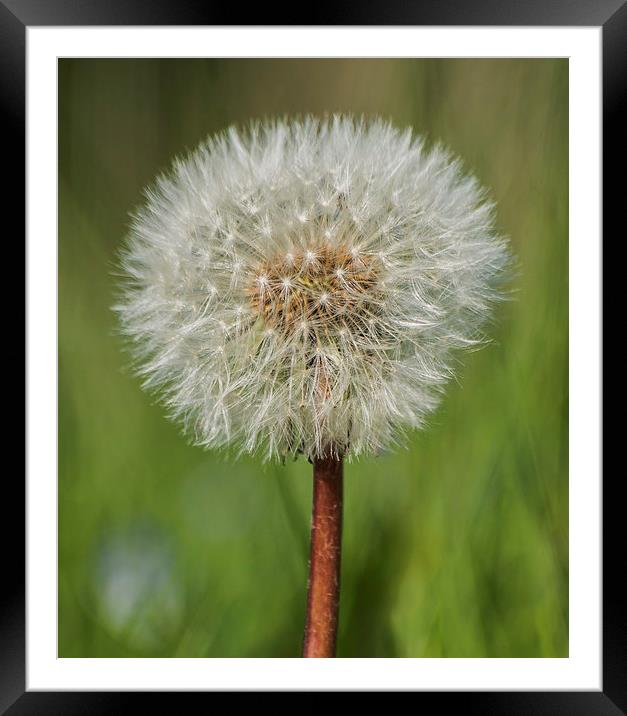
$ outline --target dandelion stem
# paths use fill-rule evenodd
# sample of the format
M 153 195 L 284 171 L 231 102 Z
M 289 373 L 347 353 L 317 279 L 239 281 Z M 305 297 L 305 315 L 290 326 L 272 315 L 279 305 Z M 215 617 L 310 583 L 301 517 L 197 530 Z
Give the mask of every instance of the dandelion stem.
M 313 461 L 313 504 L 311 530 L 311 541 L 307 609 L 304 640 L 303 657 L 308 658 L 335 657 L 337 634 L 340 587 L 340 576 L 343 488 L 343 475 L 342 458 L 329 457 Z

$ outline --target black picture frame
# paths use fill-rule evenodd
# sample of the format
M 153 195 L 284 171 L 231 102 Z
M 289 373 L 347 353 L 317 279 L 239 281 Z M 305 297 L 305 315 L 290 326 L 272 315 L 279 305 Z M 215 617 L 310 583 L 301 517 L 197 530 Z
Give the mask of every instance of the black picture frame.
M 396 0 L 349 5 L 316 3 L 308 16 L 296 12 L 297 5 L 273 15 L 266 5 L 245 10 L 246 24 L 353 25 L 385 25 L 602 26 L 603 106 L 603 226 L 606 234 L 624 211 L 624 181 L 613 181 L 624 163 L 627 92 L 627 0 L 474 0 L 427 0 L 410 4 Z M 4 124 L 4 176 L 10 178 L 3 191 L 4 205 L 12 209 L 14 237 L 25 232 L 25 96 L 26 30 L 27 26 L 152 25 L 226 25 L 242 19 L 242 11 L 228 4 L 219 5 L 191 0 L 41 0 L 0 0 L 0 115 Z M 627 714 L 627 617 L 621 584 L 626 567 L 621 496 L 622 476 L 616 472 L 603 482 L 603 661 L 602 692 L 421 692 L 408 694 L 423 707 L 431 700 L 465 712 L 487 714 Z M 159 707 L 182 709 L 180 700 L 212 698 L 207 693 L 25 692 L 25 622 L 24 515 L 21 508 L 25 488 L 18 471 L 5 468 L 3 487 L 5 511 L 1 522 L 5 577 L 0 599 L 0 712 L 15 716 L 39 714 L 129 713 L 157 697 Z M 19 312 L 12 311 L 17 336 L 25 329 Z M 13 367 L 18 361 L 13 353 L 9 358 Z

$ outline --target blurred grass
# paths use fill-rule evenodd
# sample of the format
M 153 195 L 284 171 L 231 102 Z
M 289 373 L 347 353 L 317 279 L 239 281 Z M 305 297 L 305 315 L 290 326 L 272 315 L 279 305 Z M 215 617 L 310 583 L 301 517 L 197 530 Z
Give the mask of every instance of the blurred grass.
M 494 193 L 501 230 L 510 236 L 520 264 L 515 300 L 500 307 L 491 346 L 464 357 L 459 384 L 453 384 L 427 432 L 412 435 L 407 450 L 349 465 L 346 471 L 345 534 L 339 655 L 347 657 L 561 657 L 568 655 L 568 115 L 568 64 L 560 60 L 59 60 L 59 657 L 183 656 L 187 657 L 298 656 L 304 616 L 311 478 L 307 462 L 262 467 L 253 460 L 231 461 L 189 446 L 127 370 L 111 307 L 115 285 L 115 256 L 142 188 L 178 154 L 231 123 L 272 115 L 337 112 L 380 114 L 450 146 Z

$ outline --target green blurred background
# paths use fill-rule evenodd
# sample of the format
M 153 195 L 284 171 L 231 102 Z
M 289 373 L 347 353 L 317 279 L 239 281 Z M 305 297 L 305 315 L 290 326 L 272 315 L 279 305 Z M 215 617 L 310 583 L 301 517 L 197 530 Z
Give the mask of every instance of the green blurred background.
M 497 203 L 500 229 L 510 237 L 520 265 L 513 300 L 499 307 L 492 345 L 464 357 L 458 384 L 452 384 L 428 430 L 411 436 L 407 450 L 347 465 L 339 657 L 567 657 L 568 650 L 568 63 L 564 60 L 121 60 L 61 59 L 59 69 L 59 657 L 282 657 L 299 656 L 305 607 L 312 468 L 303 460 L 283 466 L 263 466 L 250 458 L 237 461 L 190 446 L 129 371 L 110 306 L 114 303 L 116 255 L 128 226 L 128 212 L 140 202 L 142 188 L 177 155 L 230 124 L 272 115 L 343 112 L 378 114 L 447 144 L 490 189 Z

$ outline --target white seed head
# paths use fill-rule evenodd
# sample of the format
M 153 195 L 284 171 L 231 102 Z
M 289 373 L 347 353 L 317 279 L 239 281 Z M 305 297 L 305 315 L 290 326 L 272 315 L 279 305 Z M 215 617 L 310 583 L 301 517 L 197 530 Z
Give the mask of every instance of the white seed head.
M 203 144 L 157 180 L 135 216 L 121 263 L 128 278 L 117 310 L 147 389 L 159 391 L 173 419 L 181 419 L 195 443 L 209 447 L 234 445 L 242 452 L 260 452 L 267 458 L 303 453 L 308 457 L 376 452 L 397 442 L 406 428 L 419 427 L 437 406 L 445 383 L 451 378 L 455 349 L 478 345 L 511 258 L 506 242 L 495 230 L 493 207 L 475 178 L 463 172 L 459 161 L 439 145 L 427 150 L 421 141 L 381 120 L 367 122 L 337 116 L 329 119 L 253 124 L 245 133 L 233 129 Z

